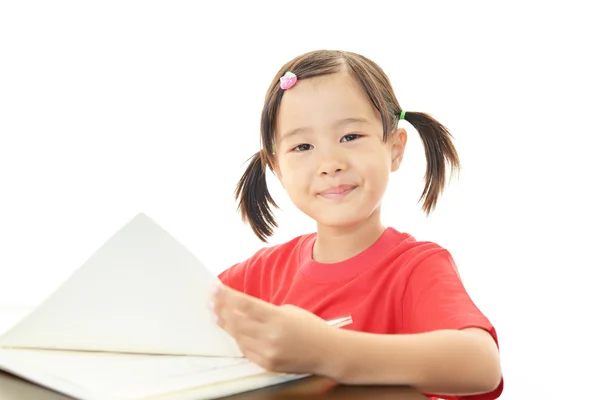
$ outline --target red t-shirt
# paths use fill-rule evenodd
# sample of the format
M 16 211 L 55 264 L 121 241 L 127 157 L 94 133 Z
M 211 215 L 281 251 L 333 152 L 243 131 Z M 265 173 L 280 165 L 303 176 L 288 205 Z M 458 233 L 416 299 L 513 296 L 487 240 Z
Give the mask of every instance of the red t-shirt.
M 276 305 L 289 304 L 303 308 L 326 320 L 350 316 L 353 322 L 343 329 L 382 334 L 411 334 L 443 329 L 459 329 L 475 327 L 487 330 L 498 344 L 496 332 L 491 323 L 472 301 L 462 283 L 455 264 L 449 252 L 435 243 L 417 241 L 410 235 L 388 227 L 380 238 L 370 247 L 361 253 L 345 261 L 329 264 L 313 261 L 312 252 L 316 237 L 315 233 L 298 237 L 286 243 L 261 249 L 255 255 L 221 273 L 219 279 L 228 286 Z M 483 395 L 460 397 L 471 400 L 496 399 L 503 391 L 503 382 L 493 392 Z

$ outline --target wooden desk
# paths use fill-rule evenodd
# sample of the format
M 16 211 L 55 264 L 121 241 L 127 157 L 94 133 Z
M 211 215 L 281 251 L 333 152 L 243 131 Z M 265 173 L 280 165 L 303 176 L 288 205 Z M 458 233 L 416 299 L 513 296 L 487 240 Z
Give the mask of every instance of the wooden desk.
M 352 386 L 338 385 L 327 378 L 312 377 L 297 381 L 224 398 L 221 400 L 304 400 L 313 399 L 362 400 L 371 399 L 384 400 L 428 400 L 428 398 L 413 389 L 407 387 L 391 386 Z
M 223 398 L 222 400 L 297 400 L 320 399 L 361 400 L 366 399 L 389 400 L 426 400 L 427 398 L 414 390 L 406 387 L 370 387 L 337 385 L 333 382 L 324 378 L 313 377 L 296 381 Z M 69 397 L 62 395 L 0 371 L 0 399 L 5 400 L 73 400 Z

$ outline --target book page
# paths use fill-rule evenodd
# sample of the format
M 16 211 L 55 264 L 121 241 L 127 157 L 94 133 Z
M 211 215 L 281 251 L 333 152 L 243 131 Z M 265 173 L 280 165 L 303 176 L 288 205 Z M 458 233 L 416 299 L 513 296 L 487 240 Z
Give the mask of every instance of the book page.
M 243 358 L 172 356 L 83 352 L 37 350 L 13 350 L 1 349 L 0 354 L 0 365 L 12 366 L 17 370 L 25 371 L 33 376 L 38 375 L 50 377 L 61 383 L 55 388 L 81 388 L 89 393 L 93 393 L 95 398 L 112 399 L 138 399 L 163 395 L 259 375 L 272 376 L 276 379 L 280 374 L 270 374 L 260 367 Z
M 210 294 L 210 286 L 219 280 L 192 254 L 156 223 L 144 214 L 139 214 L 112 237 L 42 304 L 0 338 L 0 348 L 34 348 L 158 354 L 239 357 L 242 353 L 233 339 L 215 323 L 207 304 Z

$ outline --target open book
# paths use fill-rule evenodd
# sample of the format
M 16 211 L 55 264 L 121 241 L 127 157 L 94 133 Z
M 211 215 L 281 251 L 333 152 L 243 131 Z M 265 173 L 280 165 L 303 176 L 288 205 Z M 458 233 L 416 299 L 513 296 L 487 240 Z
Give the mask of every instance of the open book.
M 218 280 L 197 258 L 145 214 L 139 214 L 115 234 L 38 307 L 0 337 L 0 369 L 38 384 L 79 399 L 171 399 L 175 400 L 216 398 L 264 387 L 304 377 L 300 375 L 270 373 L 243 357 L 235 341 L 214 322 L 207 305 L 211 285 Z

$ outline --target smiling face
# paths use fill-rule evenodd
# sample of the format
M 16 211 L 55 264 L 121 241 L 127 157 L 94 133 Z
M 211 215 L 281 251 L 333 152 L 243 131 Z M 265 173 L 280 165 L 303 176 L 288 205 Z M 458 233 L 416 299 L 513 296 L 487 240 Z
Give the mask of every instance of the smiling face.
M 388 135 L 388 140 L 384 143 L 381 117 L 357 82 L 344 72 L 332 74 L 298 81 L 296 85 L 286 91 L 281 101 L 277 121 L 275 141 L 276 145 L 276 164 L 274 170 L 294 204 L 303 212 L 315 220 L 321 226 L 345 228 L 379 216 L 380 205 L 387 186 L 390 172 L 395 171 L 400 165 L 406 141 L 406 132 L 402 128 Z

